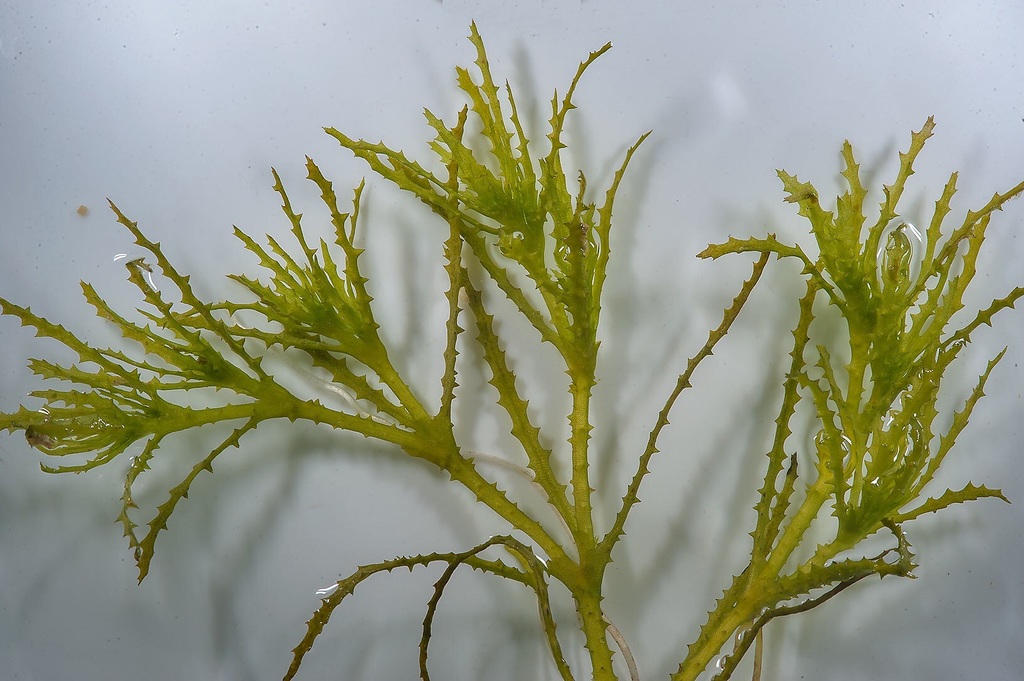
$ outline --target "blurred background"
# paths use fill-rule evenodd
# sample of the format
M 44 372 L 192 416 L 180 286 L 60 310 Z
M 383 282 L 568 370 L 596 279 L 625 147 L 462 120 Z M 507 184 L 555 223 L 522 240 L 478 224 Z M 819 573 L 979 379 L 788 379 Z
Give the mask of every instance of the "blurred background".
M 828 3 L 810 2 L 714 3 L 596 0 L 304 2 L 0 2 L 0 293 L 104 346 L 120 341 L 84 304 L 78 281 L 89 281 L 120 310 L 140 304 L 117 255 L 142 256 L 105 204 L 111 198 L 210 299 L 240 295 L 224 274 L 258 270 L 230 228 L 291 241 L 269 173 L 275 166 L 314 235 L 329 234 L 315 189 L 305 180 L 304 155 L 313 156 L 343 198 L 369 171 L 321 131 L 327 125 L 430 162 L 423 106 L 451 122 L 462 103 L 453 66 L 471 64 L 470 20 L 478 22 L 496 79 L 511 81 L 530 137 L 542 143 L 553 89 L 563 93 L 581 59 L 610 40 L 615 48 L 594 64 L 577 91 L 566 166 L 585 168 L 591 187 L 605 187 L 626 148 L 644 131 L 655 130 L 634 160 L 616 205 L 615 262 L 606 291 L 601 371 L 595 410 L 595 479 L 606 528 L 661 404 L 750 269 L 749 258 L 704 262 L 693 257 L 708 243 L 774 231 L 784 240 L 809 242 L 806 225 L 782 199 L 777 167 L 814 182 L 824 198 L 839 191 L 839 145 L 849 138 L 873 187 L 893 180 L 897 153 L 931 114 L 938 123 L 903 200 L 904 219 L 924 223 L 951 170 L 961 172 L 951 223 L 1024 178 L 1024 5 L 1014 0 Z M 363 564 L 408 554 L 464 550 L 508 528 L 441 476 L 386 447 L 312 427 L 265 424 L 196 484 L 161 536 L 151 573 L 141 586 L 117 524 L 125 460 L 79 476 L 48 476 L 21 435 L 0 437 L 0 676 L 11 679 L 274 679 L 282 675 L 324 588 Z M 1024 315 L 1008 311 L 982 332 L 949 377 L 946 408 L 962 403 L 989 357 L 1011 346 L 931 494 L 973 482 L 1002 488 L 1014 505 L 986 499 L 916 521 L 907 528 L 921 564 L 916 579 L 863 582 L 813 612 L 769 625 L 764 679 L 1017 679 L 1024 668 L 1024 465 L 1021 458 Z M 608 614 L 630 642 L 645 680 L 668 677 L 723 589 L 746 562 L 753 512 L 802 285 L 797 267 L 774 263 L 739 321 L 680 401 L 608 577 Z M 368 176 L 361 237 L 378 314 L 396 361 L 427 399 L 437 399 L 444 316 L 440 251 L 447 229 L 420 204 Z M 458 573 L 437 616 L 431 659 L 435 678 L 554 679 L 530 592 L 467 571 Z M 341 607 L 306 661 L 303 679 L 415 679 L 420 624 L 438 569 L 378 576 Z M 1024 203 L 1016 201 L 995 217 L 975 286 L 974 309 L 1024 282 Z M 550 357 L 512 320 L 509 353 L 538 420 L 560 444 L 566 398 Z M 0 319 L 0 411 L 14 411 L 39 384 L 25 367 L 27 357 L 72 358 L 10 317 Z M 459 415 L 464 437 L 478 450 L 516 458 L 469 352 Z M 225 433 L 206 429 L 167 441 L 139 493 L 148 511 Z M 572 666 L 582 668 L 572 609 L 554 592 Z M 501 478 L 530 506 L 531 488 Z

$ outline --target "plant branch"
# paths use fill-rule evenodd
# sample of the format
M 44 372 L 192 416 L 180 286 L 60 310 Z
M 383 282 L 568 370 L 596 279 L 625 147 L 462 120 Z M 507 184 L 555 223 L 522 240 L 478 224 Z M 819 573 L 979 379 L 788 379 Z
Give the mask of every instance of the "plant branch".
M 600 543 L 600 553 L 608 558 L 619 539 L 623 536 L 625 523 L 632 508 L 639 500 L 639 490 L 643 480 L 649 471 L 650 459 L 659 451 L 657 445 L 661 432 L 669 423 L 669 415 L 681 393 L 691 386 L 690 380 L 696 369 L 702 361 L 713 354 L 714 347 L 726 335 L 745 304 L 768 262 L 769 254 L 763 253 L 753 267 L 752 274 L 744 283 L 729 307 L 724 311 L 723 319 L 719 326 L 710 332 L 707 340 L 698 353 L 688 360 L 686 370 L 678 377 L 675 387 L 668 397 L 648 438 L 648 443 L 638 462 L 638 468 L 631 481 L 612 526 Z

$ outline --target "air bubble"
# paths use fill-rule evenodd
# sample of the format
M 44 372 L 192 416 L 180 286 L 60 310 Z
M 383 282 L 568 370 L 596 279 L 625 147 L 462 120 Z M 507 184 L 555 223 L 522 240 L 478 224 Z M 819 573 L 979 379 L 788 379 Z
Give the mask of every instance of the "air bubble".
M 513 259 L 517 259 L 522 256 L 525 248 L 525 236 L 522 231 L 517 230 L 509 232 L 503 232 L 499 237 L 498 244 L 498 248 L 503 256 Z
M 322 598 L 326 598 L 334 594 L 338 589 L 340 585 L 338 583 L 334 583 L 330 585 L 317 590 L 314 594 Z
M 948 343 L 947 348 L 947 352 L 951 352 L 955 355 L 959 354 L 959 352 L 967 346 L 968 342 L 967 339 L 959 338 Z
M 146 273 L 144 275 L 150 286 L 154 291 L 158 289 L 153 278 L 153 266 L 146 262 L 145 257 L 141 256 L 130 258 L 129 253 L 118 253 L 113 256 L 113 262 L 125 261 L 124 265 L 129 268 L 133 268 Z
M 887 431 L 890 427 L 895 419 L 895 414 L 903 411 L 902 393 L 895 397 L 889 409 L 883 418 L 883 422 L 882 427 L 883 431 Z
M 571 255 L 571 247 L 564 243 L 558 245 L 555 252 L 558 259 L 563 262 L 567 262 Z
M 879 264 L 879 280 L 884 290 L 907 291 L 919 276 L 924 244 L 923 236 L 912 223 L 901 222 L 891 230 L 885 240 L 885 245 L 880 247 L 876 257 Z

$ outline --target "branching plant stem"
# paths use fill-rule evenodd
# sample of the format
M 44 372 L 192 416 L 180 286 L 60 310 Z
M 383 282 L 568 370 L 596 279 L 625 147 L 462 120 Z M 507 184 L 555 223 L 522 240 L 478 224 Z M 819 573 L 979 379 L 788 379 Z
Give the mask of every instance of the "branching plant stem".
M 446 279 L 444 324 L 435 331 L 443 350 L 439 396 L 427 400 L 392 360 L 361 268 L 360 183 L 344 210 L 330 181 L 308 157 L 305 169 L 329 215 L 333 239 L 314 241 L 275 170 L 272 183 L 295 241 L 292 252 L 268 236 L 265 246 L 236 228 L 241 245 L 257 257 L 263 275 L 229 274 L 245 294 L 239 299 L 205 301 L 153 240 L 111 203 L 115 217 L 147 255 L 126 262 L 128 280 L 142 299 L 134 319 L 117 312 L 88 284 L 82 285 L 87 303 L 131 343 L 131 349 L 98 348 L 26 308 L 0 298 L 0 311 L 71 349 L 78 361 L 68 366 L 31 359 L 33 372 L 60 385 L 30 393 L 39 405 L 0 415 L 0 429 L 19 432 L 46 457 L 45 472 L 85 472 L 124 456 L 137 442 L 142 452 L 129 459 L 121 491 L 120 521 L 142 581 L 149 571 L 158 538 L 203 471 L 266 420 L 303 420 L 385 442 L 443 472 L 506 523 L 508 531 L 462 551 L 403 556 L 363 566 L 325 590 L 283 678 L 293 679 L 337 608 L 364 580 L 382 572 L 444 565 L 427 603 L 419 646 L 419 676 L 429 681 L 428 651 L 442 597 L 460 565 L 531 588 L 553 666 L 562 680 L 615 681 L 614 650 L 621 652 L 631 681 L 639 681 L 638 665 L 624 635 L 604 611 L 606 573 L 680 397 L 737 322 L 772 257 L 798 261 L 806 290 L 795 303 L 798 317 L 755 510 L 749 561 L 724 591 L 670 679 L 694 681 L 714 666 L 718 681 L 727 681 L 752 643 L 755 647 L 754 680 L 762 675 L 763 628 L 770 620 L 816 608 L 871 575 L 913 578 L 914 555 L 904 526 L 922 515 L 1002 493 L 972 482 L 927 498 L 926 491 L 966 426 L 1006 348 L 992 358 L 958 411 L 943 413 L 939 394 L 946 371 L 982 328 L 1024 296 L 1024 287 L 1015 288 L 956 327 L 993 216 L 1024 191 L 1024 182 L 993 198 L 952 230 L 945 230 L 958 175 L 950 175 L 919 245 L 907 236 L 920 233 L 900 217 L 899 201 L 935 123 L 930 117 L 912 137 L 872 219 L 851 143 L 842 144 L 844 191 L 828 209 L 812 184 L 779 170 L 786 199 L 810 225 L 815 246 L 783 243 L 773 234 L 709 245 L 701 258 L 757 253 L 752 272 L 700 349 L 688 361 L 654 421 L 614 518 L 602 537 L 592 481 L 593 391 L 599 380 L 601 300 L 612 248 L 613 205 L 630 161 L 650 132 L 629 145 L 606 189 L 597 192 L 583 173 L 564 169 L 565 129 L 583 73 L 612 46 L 607 44 L 582 61 L 563 96 L 553 94 L 544 151 L 528 140 L 510 85 L 498 88 L 474 23 L 475 70 L 457 68 L 457 84 L 468 100 L 451 125 L 427 110 L 436 162 L 421 164 L 382 143 L 353 139 L 332 128 L 325 131 L 380 176 L 424 203 L 446 228 L 439 240 Z M 516 450 L 483 455 L 456 422 L 461 394 L 460 375 L 481 369 Z M 590 666 L 571 670 L 556 628 L 549 582 L 565 587 L 576 611 Z M 557 443 L 537 426 L 528 392 L 569 393 L 568 441 Z M 183 464 L 166 444 L 179 432 L 225 422 L 233 429 L 220 443 Z M 138 502 L 133 490 L 157 457 L 181 477 L 154 509 Z M 502 295 L 537 335 L 511 353 L 495 319 L 493 295 Z M 329 404 L 297 394 L 272 369 L 276 360 L 301 357 L 300 373 L 337 398 Z M 539 492 L 548 506 L 538 513 L 484 475 L 490 465 L 506 468 Z M 511 357 L 553 351 L 567 378 L 521 380 Z M 891 534 L 897 546 L 876 556 L 865 556 L 863 540 L 879 532 Z M 825 314 L 843 321 L 846 333 L 822 334 L 814 321 Z M 796 414 L 812 418 L 812 439 L 792 436 Z M 459 359 L 467 343 L 477 344 L 481 366 Z M 818 523 L 835 529 L 821 541 L 810 530 Z

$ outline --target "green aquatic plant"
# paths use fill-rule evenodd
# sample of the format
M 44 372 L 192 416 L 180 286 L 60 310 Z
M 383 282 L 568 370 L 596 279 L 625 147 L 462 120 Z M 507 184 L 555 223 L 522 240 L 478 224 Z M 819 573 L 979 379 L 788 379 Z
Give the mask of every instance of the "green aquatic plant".
M 58 388 L 40 389 L 31 395 L 44 404 L 0 415 L 0 428 L 22 431 L 31 445 L 53 459 L 46 472 L 87 472 L 132 451 L 122 491 L 120 520 L 143 580 L 148 575 L 158 538 L 194 481 L 241 438 L 267 420 L 302 419 L 389 443 L 443 471 L 508 524 L 508 533 L 458 551 L 399 557 L 360 567 L 323 594 L 284 678 L 293 677 L 341 602 L 364 580 L 395 568 L 445 567 L 428 602 L 420 641 L 420 673 L 425 680 L 434 613 L 455 569 L 464 566 L 514 581 L 534 591 L 546 640 L 560 678 L 614 679 L 613 647 L 620 650 L 632 678 L 639 676 L 623 632 L 613 626 L 603 606 L 606 569 L 626 534 L 629 518 L 680 393 L 730 329 L 773 255 L 801 263 L 807 291 L 799 299 L 789 370 L 784 374 L 774 434 L 766 458 L 748 564 L 738 572 L 685 652 L 673 681 L 693 680 L 710 668 L 725 680 L 770 620 L 819 605 L 869 575 L 913 577 L 914 555 L 904 525 L 924 514 L 1000 492 L 974 483 L 928 497 L 928 486 L 979 403 L 987 378 L 1006 351 L 994 356 L 959 410 L 943 418 L 938 405 L 941 380 L 980 327 L 1024 295 L 1019 287 L 956 324 L 993 213 L 1024 191 L 1024 182 L 969 213 L 955 230 L 944 232 L 958 176 L 945 185 L 923 234 L 902 219 L 897 207 L 933 120 L 916 132 L 872 222 L 866 217 L 866 189 L 849 142 L 842 149 L 846 189 L 832 210 L 822 207 L 817 189 L 780 170 L 787 200 L 810 222 L 817 253 L 774 237 L 731 239 L 702 251 L 704 258 L 752 252 L 757 259 L 719 325 L 687 363 L 634 457 L 635 469 L 612 521 L 603 528 L 594 513 L 591 393 L 598 382 L 601 300 L 611 251 L 613 205 L 630 159 L 648 136 L 645 132 L 626 151 L 607 188 L 595 199 L 583 173 L 568 173 L 563 166 L 564 132 L 574 92 L 585 70 L 611 46 L 589 54 L 562 97 L 553 96 L 545 154 L 529 142 L 510 87 L 498 88 L 474 24 L 470 38 L 477 51 L 476 74 L 457 68 L 457 83 L 469 100 L 451 125 L 427 110 L 426 119 L 435 133 L 436 172 L 381 143 L 362 142 L 331 128 L 326 132 L 369 165 L 375 173 L 416 197 L 445 223 L 446 320 L 439 401 L 427 403 L 394 363 L 379 329 L 367 279 L 360 270 L 360 185 L 345 210 L 330 181 L 307 159 L 308 177 L 318 188 L 333 225 L 333 243 L 311 240 L 276 171 L 273 182 L 297 245 L 292 252 L 270 237 L 267 246 L 235 229 L 244 247 L 257 256 L 265 276 L 230 275 L 246 296 L 240 300 L 206 301 L 150 239 L 111 202 L 115 216 L 148 255 L 126 262 L 130 280 L 145 300 L 135 320 L 111 308 L 90 284 L 82 284 L 87 303 L 134 344 L 123 350 L 96 347 L 26 308 L 0 298 L 3 313 L 77 353 L 78 361 L 67 366 L 40 359 L 30 360 L 35 374 L 60 382 Z M 475 341 L 519 452 L 505 452 L 501 459 L 540 489 L 565 535 L 497 486 L 482 467 L 482 459 L 459 441 L 452 407 L 459 395 L 461 343 Z M 537 333 L 534 341 L 552 346 L 568 377 L 568 441 L 555 448 L 536 424 L 526 394 L 552 387 L 523 385 L 507 355 L 488 297 L 500 291 Z M 157 456 L 174 459 L 174 447 L 162 446 L 173 434 L 221 421 L 233 425 L 232 433 L 187 470 L 165 500 L 143 515 L 132 490 Z M 263 360 L 272 347 L 304 355 L 341 398 L 339 405 L 297 396 Z M 586 671 L 570 669 L 557 632 L 548 586 L 557 581 L 571 594 L 591 667 Z M 799 408 L 814 419 L 816 435 L 810 443 L 792 434 Z M 891 534 L 891 548 L 871 556 L 861 547 L 875 533 Z M 816 318 L 842 319 L 844 333 L 814 325 Z M 464 324 L 474 331 L 474 341 L 463 341 Z

